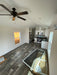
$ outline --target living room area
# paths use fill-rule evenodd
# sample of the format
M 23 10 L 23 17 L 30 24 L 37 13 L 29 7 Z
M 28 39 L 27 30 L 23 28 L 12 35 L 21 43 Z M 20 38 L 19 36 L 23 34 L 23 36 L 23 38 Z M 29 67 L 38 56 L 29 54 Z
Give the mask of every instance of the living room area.
M 2 50 L 0 53 L 0 74 L 3 75 L 9 75 L 7 74 L 12 75 L 17 75 L 15 74 L 20 75 L 31 75 L 33 74 L 38 75 L 39 73 L 37 74 L 33 72 L 35 71 L 31 70 L 30 70 L 32 66 L 33 62 L 36 58 L 40 58 L 37 60 L 47 60 L 47 62 L 41 61 L 43 62 L 39 62 L 41 63 L 42 70 L 41 72 L 39 71 L 41 75 L 42 73 L 42 75 L 45 74 L 49 74 L 49 70 L 48 59 L 48 53 L 47 49 L 48 51 L 49 36 L 51 31 L 49 32 L 50 29 L 46 27 L 47 28 L 36 26 L 36 29 L 35 27 L 31 27 L 27 28 L 29 27 L 23 28 L 18 28 L 8 27 L 10 28 L 2 26 L 1 25 L 0 33 L 1 37 L 0 38 L 1 43 L 0 44 L 1 47 L 0 47 Z M 38 54 L 35 54 L 36 51 Z M 38 66 L 39 69 L 37 70 L 41 70 Z M 36 65 L 34 66 L 37 66 L 37 62 Z M 31 37 L 33 38 L 30 38 Z M 27 60 L 29 61 L 26 61 Z
M 57 62 L 57 1 L 55 0 L 42 0 L 44 1 L 40 0 L 0 0 L 0 75 L 57 75 L 57 70 L 56 72 L 57 68 L 56 64 Z

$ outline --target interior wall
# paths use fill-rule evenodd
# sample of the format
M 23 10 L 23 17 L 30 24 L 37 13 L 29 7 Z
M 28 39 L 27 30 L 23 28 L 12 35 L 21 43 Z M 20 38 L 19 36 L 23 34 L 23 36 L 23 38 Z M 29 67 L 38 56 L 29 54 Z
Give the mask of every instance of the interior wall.
M 50 31 L 49 29 L 45 29 L 44 33 L 45 31 L 45 36 L 48 37 L 49 37 L 49 32 L 50 34 L 49 30 Z
M 57 75 L 57 30 L 54 30 L 53 33 L 53 39 L 52 44 L 50 57 L 49 61 L 49 65 L 50 75 Z
M 29 43 L 29 28 L 21 28 L 15 29 L 17 28 L 4 27 L 0 27 L 0 56 L 1 56 L 16 48 L 25 43 Z M 21 35 L 20 36 L 21 40 L 20 38 L 20 43 L 16 44 L 15 45 L 14 36 L 14 32 L 20 32 Z

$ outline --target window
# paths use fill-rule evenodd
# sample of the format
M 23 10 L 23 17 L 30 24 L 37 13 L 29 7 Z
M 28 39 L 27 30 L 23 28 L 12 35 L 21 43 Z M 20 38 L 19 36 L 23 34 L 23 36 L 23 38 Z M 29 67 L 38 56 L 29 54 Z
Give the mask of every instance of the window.
M 15 44 L 21 43 L 20 42 L 20 32 L 14 32 L 14 36 Z

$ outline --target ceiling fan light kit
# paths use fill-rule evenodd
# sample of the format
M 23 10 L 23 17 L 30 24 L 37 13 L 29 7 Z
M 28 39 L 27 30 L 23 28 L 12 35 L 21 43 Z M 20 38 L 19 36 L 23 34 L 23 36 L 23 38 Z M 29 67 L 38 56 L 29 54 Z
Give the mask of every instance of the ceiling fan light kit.
M 28 13 L 28 11 L 19 12 L 19 13 L 16 12 L 16 8 L 12 8 L 12 11 L 5 6 L 6 5 L 0 4 L 1 8 L 2 7 L 10 13 L 11 14 L 0 14 L 2 16 L 13 16 L 13 19 L 12 19 L 14 22 L 15 18 L 16 17 L 25 21 L 26 19 L 22 17 L 19 16 L 22 15 L 27 15 Z
M 15 21 L 15 17 L 13 17 L 12 20 Z

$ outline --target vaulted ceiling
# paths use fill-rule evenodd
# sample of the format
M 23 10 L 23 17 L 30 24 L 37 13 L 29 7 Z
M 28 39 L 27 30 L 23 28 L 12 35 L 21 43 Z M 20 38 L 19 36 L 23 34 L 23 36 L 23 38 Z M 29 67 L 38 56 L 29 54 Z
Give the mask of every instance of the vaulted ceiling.
M 20 27 L 20 26 L 24 27 L 29 26 L 27 27 L 32 26 L 39 25 L 46 26 L 50 26 L 52 22 L 53 18 L 57 13 L 57 0 L 0 0 L 0 4 L 3 4 L 9 8 L 11 10 L 14 6 L 16 8 L 18 12 L 26 10 L 30 13 L 27 15 L 21 17 L 23 17 L 27 19 L 28 20 L 24 21 L 20 19 L 16 18 L 16 20 L 14 21 L 12 21 L 12 17 L 10 16 L 0 16 L 0 25 L 15 27 Z M 0 13 L 10 13 L 8 12 L 1 7 L 0 8 Z

